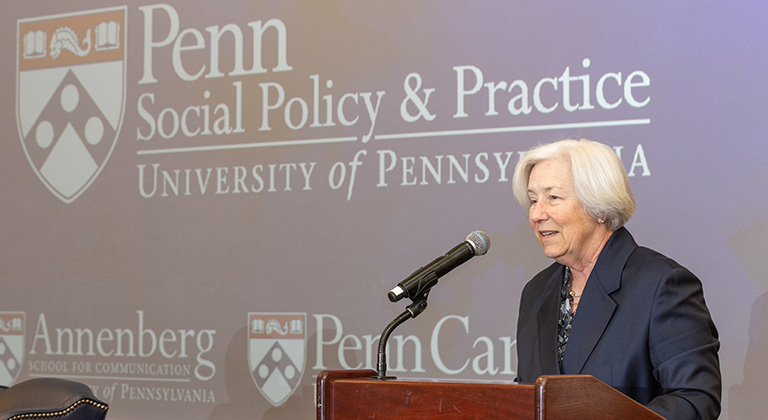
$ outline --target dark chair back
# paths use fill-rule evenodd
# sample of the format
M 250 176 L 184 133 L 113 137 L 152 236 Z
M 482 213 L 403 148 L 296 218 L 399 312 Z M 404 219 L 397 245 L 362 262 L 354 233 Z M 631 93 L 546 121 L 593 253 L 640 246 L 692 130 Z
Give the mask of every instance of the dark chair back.
M 43 419 L 54 418 L 58 420 L 103 420 L 106 416 L 108 408 L 107 404 L 95 398 L 89 387 L 82 383 L 56 378 L 36 378 L 16 384 L 4 390 L 0 389 L 0 420 Z

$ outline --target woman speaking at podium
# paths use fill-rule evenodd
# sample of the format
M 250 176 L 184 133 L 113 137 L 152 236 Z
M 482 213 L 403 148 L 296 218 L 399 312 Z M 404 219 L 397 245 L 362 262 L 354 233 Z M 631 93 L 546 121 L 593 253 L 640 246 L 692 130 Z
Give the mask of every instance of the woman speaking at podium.
M 533 382 L 541 375 L 570 374 L 592 375 L 670 420 L 695 419 L 716 419 L 720 412 L 721 382 L 718 354 L 719 344 L 717 331 L 704 300 L 701 282 L 695 275 L 671 259 L 650 249 L 638 246 L 624 225 L 634 213 L 635 203 L 624 167 L 614 151 L 608 146 L 586 140 L 565 140 L 539 146 L 525 153 L 516 167 L 513 179 L 514 196 L 528 213 L 529 223 L 545 255 L 556 261 L 529 281 L 522 292 L 517 330 L 518 382 Z

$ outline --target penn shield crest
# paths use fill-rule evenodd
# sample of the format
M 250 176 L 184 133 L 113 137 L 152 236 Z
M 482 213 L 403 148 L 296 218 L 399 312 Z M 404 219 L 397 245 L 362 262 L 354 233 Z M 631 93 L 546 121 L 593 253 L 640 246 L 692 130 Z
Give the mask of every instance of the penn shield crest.
M 25 312 L 0 312 L 0 386 L 11 386 L 17 379 L 21 370 L 24 358 L 24 340 Z
M 70 203 L 79 197 L 94 181 L 106 164 L 116 144 L 125 111 L 126 7 L 18 20 L 17 25 L 17 85 L 16 106 L 17 124 L 22 145 L 29 162 L 40 180 L 53 194 L 66 203 Z
M 251 375 L 258 389 L 267 400 L 276 407 L 283 404 L 293 393 L 300 383 L 306 362 L 306 313 L 248 313 L 248 329 L 249 333 L 248 348 L 248 358 Z

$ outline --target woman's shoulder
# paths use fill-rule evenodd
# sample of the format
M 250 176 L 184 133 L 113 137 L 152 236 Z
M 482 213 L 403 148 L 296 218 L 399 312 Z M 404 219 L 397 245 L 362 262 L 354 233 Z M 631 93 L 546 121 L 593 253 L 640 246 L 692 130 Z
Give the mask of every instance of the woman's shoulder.
M 654 283 L 667 281 L 672 278 L 678 281 L 693 282 L 700 285 L 700 281 L 696 275 L 675 260 L 657 251 L 650 248 L 639 246 L 630 256 L 623 271 L 622 276 L 625 280 L 631 278 L 642 278 L 646 282 L 651 281 Z
M 562 271 L 564 269 L 562 264 L 555 262 L 549 266 L 538 273 L 526 284 L 524 290 L 532 291 L 537 292 L 545 289 L 552 278 L 558 271 Z
M 644 265 L 648 267 L 666 271 L 676 269 L 684 269 L 684 267 L 675 260 L 656 250 L 643 246 L 638 246 L 630 257 L 629 262 L 632 262 Z

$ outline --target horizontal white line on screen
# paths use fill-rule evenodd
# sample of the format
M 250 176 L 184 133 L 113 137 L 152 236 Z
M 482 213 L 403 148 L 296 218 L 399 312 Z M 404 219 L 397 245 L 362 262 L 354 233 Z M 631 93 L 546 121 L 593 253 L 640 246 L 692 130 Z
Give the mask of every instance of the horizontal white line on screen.
M 566 123 L 539 125 L 488 128 L 437 131 L 378 135 L 374 136 L 374 140 L 386 140 L 431 137 L 441 137 L 463 135 L 504 133 L 515 132 L 525 132 L 568 129 L 622 126 L 650 124 L 651 119 L 632 119 L 630 120 L 600 121 L 592 122 Z
M 383 140 L 407 139 L 433 137 L 443 137 L 465 135 L 492 134 L 518 132 L 528 132 L 554 130 L 642 125 L 650 124 L 651 119 L 632 119 L 628 120 L 601 121 L 572 123 L 503 127 L 419 132 L 392 134 L 383 134 L 375 135 L 374 139 L 378 141 Z M 195 146 L 174 148 L 141 150 L 137 151 L 137 155 L 177 154 L 179 153 L 220 151 L 255 148 L 297 146 L 351 142 L 357 142 L 359 137 L 338 137 L 336 138 L 295 140 L 234 144 L 203 146 Z

